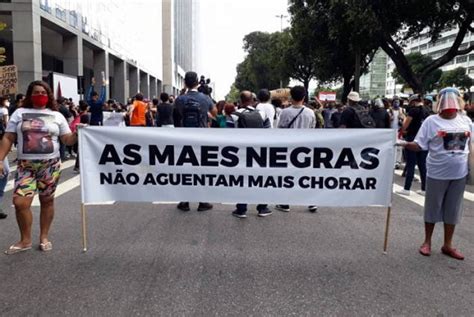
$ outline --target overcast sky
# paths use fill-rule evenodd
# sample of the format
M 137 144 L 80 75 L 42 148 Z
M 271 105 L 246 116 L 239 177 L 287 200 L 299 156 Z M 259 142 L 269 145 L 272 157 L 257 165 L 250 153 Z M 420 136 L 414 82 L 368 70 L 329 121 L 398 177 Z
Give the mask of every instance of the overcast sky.
M 203 46 L 202 50 L 204 57 L 201 62 L 206 76 L 210 77 L 216 86 L 216 99 L 222 99 L 228 93 L 236 75 L 236 65 L 244 60 L 245 54 L 242 48 L 243 44 L 243 37 L 250 32 L 257 31 L 271 32 L 280 31 L 280 18 L 275 16 L 283 14 L 287 15 L 287 0 L 198 0 L 201 5 L 201 17 L 203 37 Z M 288 18 L 285 18 L 283 22 L 283 28 L 288 27 Z

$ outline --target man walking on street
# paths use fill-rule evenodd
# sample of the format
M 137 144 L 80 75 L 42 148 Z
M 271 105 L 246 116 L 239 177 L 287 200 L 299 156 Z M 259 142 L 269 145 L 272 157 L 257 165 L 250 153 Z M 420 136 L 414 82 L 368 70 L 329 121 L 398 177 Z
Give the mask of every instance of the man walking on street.
M 277 128 L 290 129 L 314 129 L 316 126 L 316 119 L 314 111 L 304 106 L 304 102 L 306 94 L 306 89 L 302 86 L 295 86 L 290 91 L 292 102 L 291 106 L 283 110 L 280 116 L 280 120 Z M 288 212 L 290 211 L 290 205 L 276 205 L 275 208 L 281 211 Z M 318 207 L 313 205 L 308 207 L 309 212 L 316 212 Z
M 180 96 L 175 100 L 176 114 L 176 121 L 174 122 L 176 127 L 191 128 L 209 128 L 209 114 L 215 117 L 217 111 L 210 97 L 198 92 L 199 81 L 197 73 L 190 71 L 185 74 L 185 85 L 187 89 L 187 93 Z M 200 202 L 197 211 L 205 211 L 213 208 L 212 204 L 204 202 Z M 177 206 L 177 208 L 183 211 L 190 211 L 189 202 L 180 202 Z

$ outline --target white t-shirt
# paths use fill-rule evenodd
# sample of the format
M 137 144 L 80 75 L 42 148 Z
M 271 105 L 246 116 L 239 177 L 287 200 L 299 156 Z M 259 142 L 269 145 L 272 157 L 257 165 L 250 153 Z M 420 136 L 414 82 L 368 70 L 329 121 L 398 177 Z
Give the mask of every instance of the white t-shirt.
M 18 159 L 35 160 L 42 160 L 59 158 L 59 144 L 58 137 L 72 132 L 71 131 L 67 122 L 63 115 L 59 112 L 48 109 L 39 110 L 35 109 L 19 108 L 12 115 L 7 125 L 6 132 L 16 133 L 18 144 Z
M 467 160 L 468 160 L 470 136 L 472 122 L 466 115 L 458 114 L 455 118 L 450 120 L 441 118 L 439 115 L 432 115 L 425 119 L 414 140 L 423 150 L 428 150 L 429 152 L 427 159 L 427 176 L 434 179 L 443 180 L 453 180 L 460 179 L 466 176 L 468 172 Z
M 275 116 L 275 110 L 274 106 L 270 103 L 261 103 L 256 106 L 256 109 L 265 113 L 266 114 L 266 118 L 269 118 L 270 124 L 271 125 L 270 128 L 274 128 L 274 121 L 273 123 Z

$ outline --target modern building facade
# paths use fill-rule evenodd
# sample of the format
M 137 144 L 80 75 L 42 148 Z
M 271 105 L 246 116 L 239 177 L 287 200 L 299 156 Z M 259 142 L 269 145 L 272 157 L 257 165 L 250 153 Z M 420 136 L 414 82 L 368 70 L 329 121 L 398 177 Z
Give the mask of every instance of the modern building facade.
M 386 88 L 387 56 L 382 50 L 378 50 L 369 66 L 369 72 L 360 77 L 360 86 L 359 90 L 360 94 L 363 98 L 368 99 L 374 98 L 378 96 L 384 96 Z
M 193 10 L 196 0 L 137 0 L 131 1 L 85 0 L 78 1 L 64 0 L 2 0 L 0 4 L 0 21 L 6 24 L 7 28 L 0 32 L 0 45 L 7 49 L 7 60 L 4 65 L 14 64 L 18 67 L 19 91 L 24 92 L 30 81 L 46 78 L 53 72 L 81 78 L 86 89 L 89 85 L 92 77 L 96 78 L 97 90 L 103 74 L 107 82 L 107 97 L 122 102 L 139 92 L 152 99 L 165 89 L 174 92 L 183 86 L 176 78 L 176 74 L 184 76 L 184 72 L 192 69 L 195 56 L 192 47 L 193 38 L 182 30 L 192 30 L 192 25 L 200 19 Z M 167 65 L 170 56 L 174 66 L 171 70 Z M 171 47 L 172 55 L 168 55 Z M 170 26 L 167 21 L 173 21 Z M 170 76 L 169 71 L 175 71 Z
M 429 35 L 423 32 L 419 37 L 410 39 L 404 51 L 407 54 L 417 52 L 419 52 L 424 55 L 429 55 L 435 60 L 447 52 L 452 45 L 458 33 L 458 28 L 456 27 L 447 30 L 441 33 L 441 37 L 435 42 L 431 44 Z M 443 71 L 448 71 L 460 67 L 466 68 L 467 74 L 472 78 L 474 78 L 474 51 L 469 54 L 455 57 L 452 61 L 440 68 Z M 386 78 L 386 95 L 392 95 L 400 93 L 402 88 L 402 85 L 397 84 L 391 74 L 395 68 L 395 65 L 391 59 L 387 57 Z M 470 46 L 474 46 L 474 32 L 468 32 L 465 37 L 459 49 L 464 49 Z
M 199 55 L 201 43 L 200 35 L 199 16 L 200 9 L 198 0 L 163 0 L 163 9 L 162 14 L 163 28 L 163 63 L 164 83 L 163 90 L 168 93 L 173 94 L 178 94 L 180 89 L 184 87 L 184 76 L 186 71 L 193 70 L 199 73 L 201 70 L 197 62 L 197 58 Z

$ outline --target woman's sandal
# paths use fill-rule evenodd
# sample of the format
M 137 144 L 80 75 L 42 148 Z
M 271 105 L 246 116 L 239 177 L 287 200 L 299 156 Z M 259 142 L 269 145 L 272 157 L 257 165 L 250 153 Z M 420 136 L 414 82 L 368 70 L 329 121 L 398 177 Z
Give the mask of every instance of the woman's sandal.
M 17 246 L 15 245 L 11 245 L 4 253 L 7 255 L 11 255 L 22 252 L 29 250 L 33 247 L 30 246 L 24 247 Z
M 460 260 L 464 260 L 464 255 L 456 249 L 452 248 L 444 247 L 444 245 L 441 249 L 441 252 L 446 255 L 455 259 Z
M 40 243 L 39 247 L 41 251 L 48 252 L 46 251 L 51 251 L 52 249 L 52 244 L 49 240 L 48 242 L 42 243 Z
M 419 253 L 423 255 L 424 256 L 430 256 L 431 254 L 431 249 L 430 245 L 426 244 L 424 244 L 420 247 L 419 252 Z

